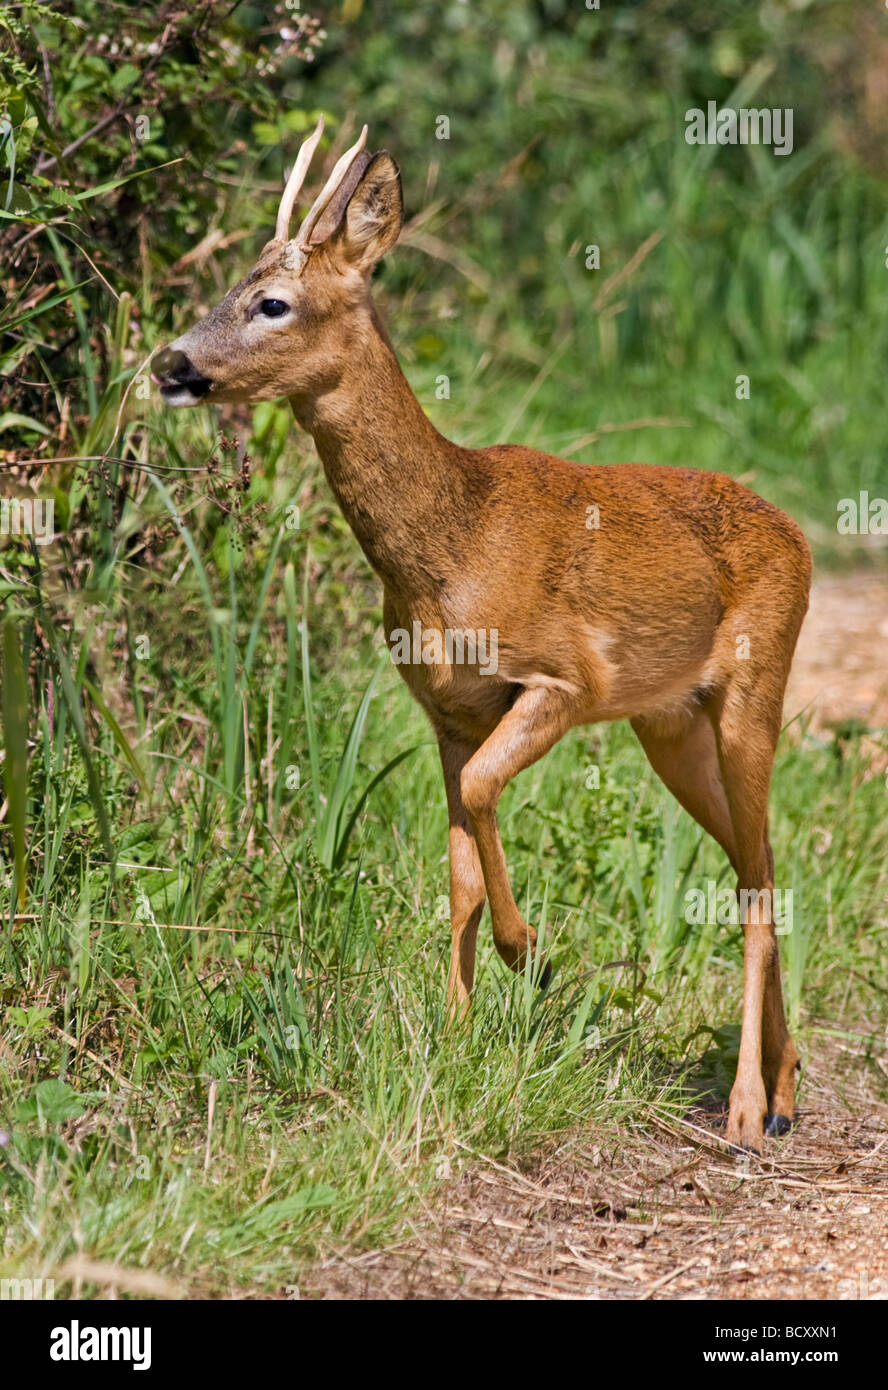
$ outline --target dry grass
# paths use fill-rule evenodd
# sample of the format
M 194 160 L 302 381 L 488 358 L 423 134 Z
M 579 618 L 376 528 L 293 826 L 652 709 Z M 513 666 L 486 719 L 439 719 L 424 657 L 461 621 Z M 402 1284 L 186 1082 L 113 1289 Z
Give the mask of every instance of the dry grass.
M 714 1114 L 694 1108 L 683 1119 L 612 1135 L 578 1135 L 522 1169 L 477 1160 L 443 1191 L 434 1221 L 418 1225 L 409 1239 L 389 1250 L 341 1254 L 318 1268 L 303 1297 L 393 1299 L 711 1299 L 817 1300 L 888 1298 L 888 1106 L 844 1101 L 835 1092 L 832 1067 L 823 1057 L 807 1076 L 808 1103 L 800 1108 L 794 1130 L 784 1141 L 769 1140 L 762 1160 L 732 1157 L 713 1126 Z

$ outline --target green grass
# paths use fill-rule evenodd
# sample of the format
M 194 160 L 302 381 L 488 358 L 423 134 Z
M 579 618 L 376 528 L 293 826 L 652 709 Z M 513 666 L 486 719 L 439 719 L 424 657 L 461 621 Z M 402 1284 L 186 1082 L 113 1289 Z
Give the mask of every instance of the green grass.
M 4 1012 L 0 1120 L 11 1137 L 0 1158 L 4 1225 L 2 1273 L 49 1273 L 73 1252 L 152 1269 L 193 1292 L 276 1291 L 309 1279 L 310 1262 L 336 1246 L 386 1241 L 435 1199 L 436 1184 L 480 1155 L 522 1157 L 565 1129 L 642 1123 L 653 1107 L 686 1107 L 705 1073 L 723 1095 L 730 1083 L 743 965 L 739 928 L 686 925 L 685 889 L 731 878 L 723 856 L 659 786 L 625 725 L 575 732 L 504 794 L 502 830 L 519 905 L 543 928 L 556 970 L 547 994 L 501 968 L 483 925 L 475 1014 L 468 1029 L 446 1033 L 443 1004 L 448 952 L 446 818 L 436 748 L 390 664 L 368 685 L 379 649 L 351 586 L 340 607 L 329 596 L 336 564 L 302 604 L 297 577 L 324 549 L 270 523 L 240 552 L 229 535 L 227 575 L 202 572 L 199 543 L 178 529 L 145 575 L 118 561 L 114 602 L 127 621 L 112 631 L 103 608 L 91 628 L 56 633 L 58 656 L 33 654 L 53 684 L 53 708 L 31 709 L 27 894 L 18 917 L 11 897 L 0 959 Z M 886 946 L 884 785 L 852 746 L 787 735 L 778 756 L 772 817 L 778 883 L 796 891 L 794 932 L 783 940 L 789 1006 L 804 1052 L 819 1045 L 818 1027 L 879 1033 L 879 966 Z M 109 708 L 126 672 L 141 699 Z M 100 822 L 104 816 L 113 846 L 113 874 Z M 311 466 L 306 511 L 318 504 Z M 143 494 L 160 519 L 157 488 Z M 355 582 L 362 567 L 338 557 Z

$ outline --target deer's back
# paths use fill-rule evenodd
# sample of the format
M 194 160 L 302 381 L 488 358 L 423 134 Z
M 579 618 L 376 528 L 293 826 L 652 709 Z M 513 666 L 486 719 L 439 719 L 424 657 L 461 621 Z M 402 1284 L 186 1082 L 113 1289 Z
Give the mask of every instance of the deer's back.
M 522 575 L 537 574 L 550 601 L 601 605 L 666 607 L 668 598 L 691 606 L 723 610 L 739 602 L 765 578 L 779 602 L 807 595 L 810 578 L 810 553 L 801 530 L 783 511 L 725 474 L 684 468 L 638 464 L 582 465 L 520 446 L 497 446 L 472 453 L 469 464 L 486 475 L 486 499 L 478 514 L 476 536 L 489 571 L 520 583 Z
M 409 600 L 388 589 L 390 616 L 406 627 L 413 618 L 426 627 L 483 630 L 497 634 L 499 670 L 493 679 L 466 668 L 431 666 L 403 672 L 414 692 L 439 721 L 467 717 L 481 729 L 502 716 L 512 685 L 553 684 L 584 693 L 584 718 L 608 719 L 684 705 L 696 689 L 717 684 L 729 666 L 738 632 L 797 631 L 807 604 L 811 557 L 800 529 L 780 510 L 726 475 L 686 469 L 640 465 L 583 466 L 518 445 L 465 452 L 461 466 L 472 471 L 469 494 L 478 504 L 466 509 L 461 549 L 440 575 L 435 591 Z

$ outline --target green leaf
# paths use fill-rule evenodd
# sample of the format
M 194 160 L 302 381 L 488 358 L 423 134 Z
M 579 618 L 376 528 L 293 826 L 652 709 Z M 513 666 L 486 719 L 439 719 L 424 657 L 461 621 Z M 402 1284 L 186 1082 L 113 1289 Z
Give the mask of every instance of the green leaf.
M 9 1021 L 16 1027 L 21 1028 L 27 1037 L 36 1038 L 52 1026 L 52 1009 L 45 1005 L 36 1005 L 27 1007 L 14 1006 L 9 1009 L 8 1014 Z
M 14 412 L 7 412 L 0 417 L 0 431 L 16 427 L 33 430 L 47 437 L 51 432 L 46 426 L 28 416 Z
M 386 653 L 369 681 L 348 733 L 337 771 L 336 780 L 324 812 L 318 854 L 321 861 L 328 869 L 332 869 L 339 857 L 339 848 L 341 840 L 341 825 L 345 810 L 345 804 L 354 781 L 358 752 L 370 704 Z
M 9 320 L 4 321 L 0 319 L 5 332 L 9 332 L 68 299 L 90 281 L 84 280 L 56 294 L 49 297 L 31 309 Z
M 252 132 L 258 143 L 268 145 L 277 146 L 280 140 L 280 134 L 277 127 L 267 122 L 260 121 L 253 124 Z
M 314 1183 L 285 1198 L 264 1204 L 243 1219 L 241 1225 L 242 1233 L 253 1236 L 272 1232 L 310 1211 L 328 1207 L 336 1201 L 337 1193 L 332 1187 Z
M 43 1124 L 56 1124 L 81 1115 L 85 1112 L 85 1106 L 82 1099 L 70 1086 L 55 1078 L 51 1078 L 38 1083 L 30 1095 L 18 1104 L 15 1111 L 16 1123 L 25 1124 L 36 1120 Z
M 385 765 L 370 781 L 360 796 L 348 821 L 339 836 L 335 850 L 334 867 L 338 866 L 346 849 L 364 804 L 374 789 L 403 761 L 424 745 L 416 744 L 404 750 L 388 761 Z
M 149 173 L 155 172 L 181 162 L 184 157 L 180 157 L 156 166 L 134 171 L 124 176 L 106 182 L 77 194 L 73 195 L 72 201 L 80 203 L 102 195 L 126 184 L 137 178 Z
M 118 95 L 126 91 L 139 78 L 139 70 L 133 63 L 125 63 L 114 72 L 109 85 L 111 90 Z

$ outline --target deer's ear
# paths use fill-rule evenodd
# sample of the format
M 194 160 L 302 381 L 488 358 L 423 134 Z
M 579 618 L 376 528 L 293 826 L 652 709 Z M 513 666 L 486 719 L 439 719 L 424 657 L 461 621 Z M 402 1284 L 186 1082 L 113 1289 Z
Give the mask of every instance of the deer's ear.
M 348 262 L 367 273 L 390 250 L 397 240 L 403 221 L 403 203 L 400 174 L 397 165 L 385 150 L 372 157 L 348 202 L 341 228 L 341 251 Z

